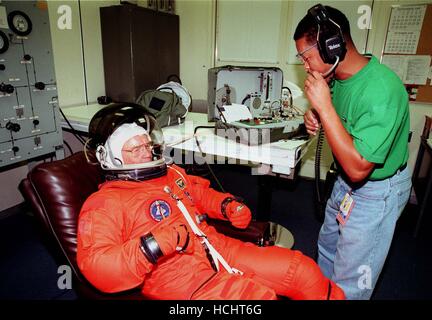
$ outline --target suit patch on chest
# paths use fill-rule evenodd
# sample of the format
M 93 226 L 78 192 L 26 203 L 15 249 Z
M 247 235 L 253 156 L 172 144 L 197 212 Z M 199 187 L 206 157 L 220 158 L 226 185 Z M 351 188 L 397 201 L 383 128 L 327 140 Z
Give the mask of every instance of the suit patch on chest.
M 180 178 L 175 181 L 175 182 L 178 187 L 182 190 L 185 188 L 185 183 L 182 178 Z
M 151 217 L 156 221 L 158 222 L 169 217 L 171 213 L 171 208 L 169 204 L 166 201 L 162 200 L 154 200 L 150 205 L 150 209 L 149 209 Z

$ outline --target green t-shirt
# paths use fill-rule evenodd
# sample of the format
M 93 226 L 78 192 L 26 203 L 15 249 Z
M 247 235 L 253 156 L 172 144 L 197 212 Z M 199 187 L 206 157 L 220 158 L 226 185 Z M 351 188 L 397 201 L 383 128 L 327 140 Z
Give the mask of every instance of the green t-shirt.
M 408 95 L 403 84 L 396 74 L 372 56 L 368 64 L 353 76 L 345 80 L 334 80 L 332 99 L 336 110 L 345 128 L 352 137 L 356 149 L 367 161 L 375 163 L 375 167 L 369 178 L 373 180 L 382 179 L 392 176 L 402 165 L 406 163 L 409 155 L 408 150 L 408 139 L 410 124 Z

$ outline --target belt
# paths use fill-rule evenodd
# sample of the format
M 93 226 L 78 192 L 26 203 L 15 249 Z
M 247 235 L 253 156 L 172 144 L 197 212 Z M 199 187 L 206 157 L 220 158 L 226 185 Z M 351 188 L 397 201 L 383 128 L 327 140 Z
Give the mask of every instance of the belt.
M 333 168 L 333 162 L 330 169 L 337 174 L 339 174 L 343 176 L 345 176 L 345 175 L 343 171 L 344 170 L 340 170 L 339 167 L 335 165 Z M 406 169 L 407 165 L 407 161 L 406 163 L 399 167 L 394 174 L 401 172 Z M 370 179 L 371 181 L 375 181 L 384 180 L 391 177 L 390 175 L 389 177 L 378 179 Z
M 407 165 L 407 163 L 404 164 L 398 168 L 394 174 L 385 178 L 375 179 L 369 179 L 372 181 L 379 181 L 387 179 L 391 177 L 399 172 L 401 172 L 406 169 Z

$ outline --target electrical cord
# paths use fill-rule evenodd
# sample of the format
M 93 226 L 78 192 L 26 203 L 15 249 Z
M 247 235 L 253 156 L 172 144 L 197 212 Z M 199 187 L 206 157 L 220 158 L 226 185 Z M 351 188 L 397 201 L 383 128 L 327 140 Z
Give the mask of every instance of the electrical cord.
M 334 161 L 331 165 L 330 169 L 327 173 L 324 187 L 324 191 L 322 191 L 320 183 L 320 165 L 325 132 L 324 131 L 323 127 L 321 127 L 318 134 L 316 150 L 315 157 L 315 184 L 317 200 L 318 212 L 318 218 L 322 221 L 324 221 L 325 215 L 325 209 L 327 200 L 330 196 L 337 174 L 337 172 Z M 335 78 L 332 76 L 329 83 L 329 88 L 332 95 L 335 82 Z M 333 71 L 339 60 L 339 58 L 337 58 L 336 64 L 332 67 L 331 71 Z M 325 74 L 329 74 L 332 72 L 328 72 Z
M 334 162 L 331 164 L 330 169 L 327 173 L 323 192 L 320 184 L 320 166 L 324 137 L 325 133 L 323 128 L 321 127 L 319 131 L 315 156 L 315 184 L 317 200 L 318 212 L 318 218 L 322 221 L 324 221 L 325 215 L 325 210 L 327 199 L 330 197 L 332 190 L 337 174 L 337 170 Z M 329 81 L 329 86 L 331 94 L 333 94 L 333 89 L 335 82 L 334 76 Z
M 327 71 L 323 74 L 322 73 L 323 78 L 325 78 L 331 75 L 337 66 L 338 66 L 340 58 L 337 56 L 336 55 L 336 60 L 332 67 Z
M 70 128 L 71 128 L 72 132 L 72 133 L 76 138 L 79 141 L 84 145 L 86 144 L 85 140 L 81 137 L 73 127 L 63 112 L 61 108 L 58 108 L 62 116 L 65 120 Z
M 197 126 L 194 130 L 194 137 L 197 144 L 197 146 L 201 154 L 205 154 L 204 153 L 201 148 L 201 146 L 198 140 L 196 133 L 198 130 L 199 129 L 209 129 L 209 128 L 213 129 L 216 127 L 214 126 Z M 221 192 L 225 193 L 226 192 L 219 180 L 216 176 L 214 172 L 204 157 L 204 161 L 208 168 L 212 176 L 216 182 Z
M 251 97 L 250 93 L 249 95 L 248 93 L 242 101 L 241 104 L 244 105 L 246 101 L 250 99 Z
M 334 161 L 331 165 L 326 175 L 325 182 L 323 187 L 321 187 L 320 174 L 320 164 L 322 155 L 322 151 L 325 133 L 323 128 L 320 129 L 318 136 L 315 158 L 315 183 L 317 199 L 318 214 L 318 218 L 321 222 L 324 221 L 325 215 L 325 210 L 327 202 L 331 195 L 332 190 L 337 176 L 337 168 Z
M 63 144 L 66 145 L 66 146 L 68 149 L 71 155 L 73 154 L 73 151 L 70 145 L 64 140 L 63 139 Z
M 320 127 L 317 140 L 317 143 L 315 157 L 315 184 L 317 200 L 318 212 L 318 216 L 320 220 L 323 219 L 324 215 L 324 208 L 325 204 L 322 198 L 322 192 L 320 182 L 320 172 L 321 154 L 323 146 L 324 134 L 324 129 Z

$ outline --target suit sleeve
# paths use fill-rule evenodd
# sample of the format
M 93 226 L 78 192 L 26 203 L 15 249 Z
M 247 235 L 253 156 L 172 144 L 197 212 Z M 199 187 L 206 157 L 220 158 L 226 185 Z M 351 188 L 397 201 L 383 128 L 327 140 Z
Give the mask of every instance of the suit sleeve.
M 210 188 L 210 181 L 206 179 L 200 177 L 189 175 L 188 178 L 190 182 L 192 195 L 196 205 L 199 210 L 204 213 L 207 213 L 210 218 L 224 220 L 228 219 L 222 214 L 221 209 L 221 205 L 224 199 L 228 197 L 233 197 L 233 195 L 229 193 L 222 193 Z
M 153 266 L 144 256 L 140 248 L 140 238 L 129 239 L 125 241 L 122 234 L 122 228 L 123 224 L 121 211 L 122 207 L 113 200 L 105 202 L 104 206 L 89 206 L 97 209 L 94 209 L 84 206 L 79 216 L 77 254 L 77 262 L 80 269 L 88 281 L 101 291 L 109 293 L 118 292 L 134 288 L 143 284 L 147 273 L 151 271 Z M 105 208 L 110 208 L 109 213 Z

